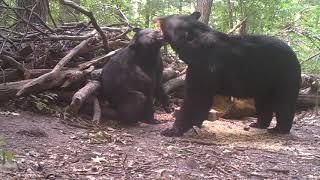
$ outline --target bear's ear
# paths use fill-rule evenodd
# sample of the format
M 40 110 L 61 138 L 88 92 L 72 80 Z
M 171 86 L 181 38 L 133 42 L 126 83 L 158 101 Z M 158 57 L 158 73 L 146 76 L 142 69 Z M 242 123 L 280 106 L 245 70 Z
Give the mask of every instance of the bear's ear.
M 132 31 L 136 33 L 142 30 L 141 28 L 136 28 L 138 27 L 132 29 Z
M 196 11 L 191 14 L 189 16 L 197 20 L 201 17 L 201 13 L 197 11 Z

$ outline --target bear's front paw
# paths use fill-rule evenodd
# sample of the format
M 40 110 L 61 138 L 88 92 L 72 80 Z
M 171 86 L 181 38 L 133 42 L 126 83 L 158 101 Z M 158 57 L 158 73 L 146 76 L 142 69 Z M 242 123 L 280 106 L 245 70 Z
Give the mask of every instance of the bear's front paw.
M 181 129 L 174 127 L 166 129 L 165 130 L 161 132 L 161 135 L 169 137 L 179 137 L 183 135 L 184 131 L 181 130 Z
M 284 130 L 276 126 L 276 127 L 268 129 L 267 130 L 269 133 L 274 134 L 289 134 L 290 132 L 290 130 L 286 129 Z

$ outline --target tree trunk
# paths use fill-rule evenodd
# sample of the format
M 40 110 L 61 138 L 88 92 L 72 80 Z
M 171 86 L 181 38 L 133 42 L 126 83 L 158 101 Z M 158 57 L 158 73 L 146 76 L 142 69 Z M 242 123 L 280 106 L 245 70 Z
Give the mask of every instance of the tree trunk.
M 229 29 L 232 29 L 233 27 L 233 18 L 232 9 L 232 5 L 230 0 L 226 0 L 227 6 L 228 17 L 228 21 Z
M 197 0 L 196 8 L 196 12 L 197 11 L 201 13 L 201 16 L 199 20 L 204 23 L 207 24 L 208 24 L 210 15 L 211 13 L 211 9 L 213 0 Z
M 18 0 L 16 1 L 18 8 L 28 8 L 30 11 L 24 9 L 24 10 L 21 9 L 16 12 L 18 12 L 18 16 L 17 19 L 20 19 L 20 17 L 28 21 L 30 20 L 30 23 L 36 23 L 40 24 L 40 20 L 34 15 L 31 15 L 31 12 L 33 12 L 39 15 L 42 20 L 42 21 L 46 22 L 47 20 L 49 3 L 48 0 Z M 24 28 L 28 27 L 23 21 L 17 23 L 17 31 L 21 31 L 20 32 L 24 31 Z
M 151 7 L 150 6 L 150 0 L 147 0 L 145 6 L 145 27 L 148 28 L 150 23 L 150 13 L 151 15 L 150 11 Z
M 240 9 L 240 18 L 242 21 L 245 17 L 246 19 L 246 15 L 245 15 L 243 7 L 244 7 L 243 4 L 242 0 L 238 0 L 238 2 Z M 245 21 L 241 27 L 240 26 L 239 33 L 240 35 L 245 34 L 246 34 L 246 27 L 247 21 Z
M 183 0 L 179 0 L 179 14 L 183 13 L 182 12 L 182 6 Z
M 0 8 L 0 14 L 3 14 L 4 9 L 1 7 Z M 0 5 L 3 5 L 3 2 L 0 0 Z

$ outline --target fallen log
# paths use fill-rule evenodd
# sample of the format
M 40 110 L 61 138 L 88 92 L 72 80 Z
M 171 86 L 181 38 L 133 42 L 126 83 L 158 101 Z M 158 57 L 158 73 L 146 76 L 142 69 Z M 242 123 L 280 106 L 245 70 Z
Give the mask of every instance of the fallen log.
M 174 78 L 178 76 L 178 72 L 176 71 L 172 68 L 165 68 L 162 75 L 162 82 L 167 82 L 169 80 Z
M 67 88 L 73 85 L 73 84 L 77 84 L 79 85 L 86 80 L 86 77 L 94 70 L 94 66 L 90 66 L 89 68 L 82 71 L 75 71 L 68 74 L 67 75 L 67 80 L 62 84 L 61 88 Z
M 24 78 L 19 70 L 13 69 L 7 69 L 2 73 L 0 73 L 0 82 L 5 83 L 5 82 L 9 82 L 18 81 L 24 79 Z M 51 71 L 51 69 L 33 69 L 29 70 L 31 77 L 29 78 L 36 78 L 42 75 Z
M 11 65 L 12 67 L 17 69 L 23 73 L 25 78 L 25 79 L 29 79 L 31 76 L 31 74 L 29 70 L 24 67 L 21 63 L 17 61 L 13 58 L 12 57 L 1 54 L 0 55 L 0 59 L 6 63 Z
M 168 81 L 164 84 L 164 90 L 167 94 L 171 92 L 180 87 L 184 86 L 186 75 L 184 74 Z
M 320 96 L 314 95 L 309 95 L 301 94 L 298 96 L 297 103 L 297 109 L 301 108 L 301 109 L 314 107 L 315 106 L 320 102 Z
M 92 39 L 90 38 L 88 39 L 83 41 L 69 52 L 65 57 L 60 60 L 58 64 L 54 67 L 52 71 L 41 76 L 24 85 L 17 93 L 17 97 L 22 95 L 27 94 L 34 92 L 38 92 L 50 89 L 57 86 L 61 85 L 62 81 L 64 77 L 61 77 L 60 72 L 64 65 L 66 64 L 75 56 L 81 51 L 87 47 L 89 43 Z
M 101 84 L 99 81 L 91 80 L 82 88 L 77 92 L 74 95 L 72 99 L 72 101 L 68 108 L 66 110 L 67 113 L 78 114 L 79 110 L 84 102 L 89 96 L 93 94 L 100 88 Z
M 22 86 L 33 80 L 31 79 L 27 80 L 26 80 L 14 82 L 0 84 L 0 101 L 6 101 L 12 99 L 16 97 L 16 93 L 20 90 Z
M 98 125 L 100 124 L 101 116 L 102 116 L 101 107 L 98 99 L 95 95 L 93 98 L 93 117 L 92 121 L 94 125 Z
M 103 101 L 103 98 L 99 97 L 101 113 L 101 119 L 99 120 L 115 120 L 119 117 L 115 109 L 111 107 L 110 106 L 107 102 Z M 58 101 L 63 102 L 69 103 L 70 104 L 75 93 L 74 91 L 65 90 L 67 91 L 54 90 L 56 91 L 49 91 L 56 94 L 57 94 L 59 98 Z M 93 114 L 94 112 L 94 103 L 94 96 L 92 95 L 90 96 L 88 96 L 80 109 L 80 111 L 85 113 L 88 114 Z

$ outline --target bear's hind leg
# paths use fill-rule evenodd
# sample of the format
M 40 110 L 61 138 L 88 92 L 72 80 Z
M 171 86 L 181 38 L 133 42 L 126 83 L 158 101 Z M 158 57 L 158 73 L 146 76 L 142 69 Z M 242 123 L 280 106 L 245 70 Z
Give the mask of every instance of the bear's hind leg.
M 137 91 L 130 91 L 125 94 L 124 94 L 120 103 L 118 103 L 116 108 L 119 115 L 120 121 L 123 124 L 127 125 L 131 125 L 136 123 L 142 119 L 142 116 L 144 111 L 146 99 L 145 95 L 141 92 Z
M 277 105 L 276 115 L 277 121 L 276 127 L 269 129 L 268 128 L 268 132 L 278 134 L 289 134 L 292 127 L 293 120 L 295 115 L 295 103 L 282 103 Z
M 146 100 L 144 111 L 142 118 L 140 121 L 148 124 L 159 124 L 162 123 L 158 120 L 154 118 L 154 112 L 153 103 L 151 98 L 150 98 Z

